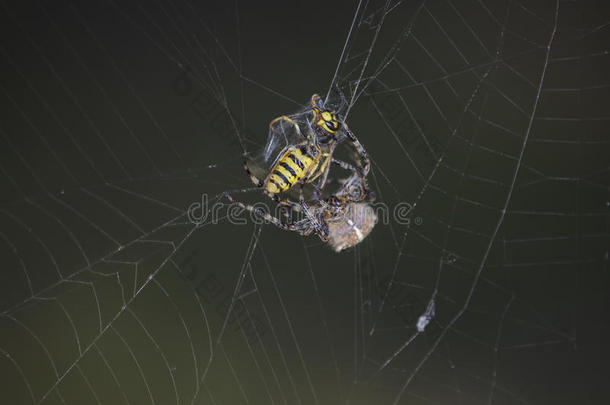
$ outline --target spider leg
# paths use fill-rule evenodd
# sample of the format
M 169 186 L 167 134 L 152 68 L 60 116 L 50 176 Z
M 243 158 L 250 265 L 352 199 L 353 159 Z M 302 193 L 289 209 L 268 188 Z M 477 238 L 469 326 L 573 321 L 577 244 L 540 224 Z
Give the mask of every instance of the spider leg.
M 311 227 L 315 228 L 316 233 L 320 238 L 323 242 L 327 242 L 329 238 L 329 231 L 328 226 L 323 220 L 319 221 L 315 214 L 311 212 L 309 207 L 302 199 L 300 202 L 303 211 L 307 217 L 305 220 L 309 221 L 310 228 L 309 233 L 311 233 Z
M 290 223 L 286 224 L 282 222 L 278 219 L 274 217 L 260 208 L 247 204 L 237 201 L 228 193 L 224 193 L 224 196 L 233 204 L 235 204 L 241 208 L 256 215 L 269 222 L 281 229 L 286 230 L 295 230 L 295 223 Z
M 325 242 L 329 241 L 328 240 L 328 228 L 325 223 L 321 224 L 318 220 L 315 214 L 311 212 L 309 205 L 305 202 L 304 198 L 303 191 L 304 184 L 302 184 L 300 189 L 299 198 L 299 210 L 305 214 L 306 218 L 302 220 L 297 222 L 296 225 L 300 226 L 301 228 L 298 232 L 302 235 L 306 236 L 310 234 L 314 229 L 317 235 Z
M 286 207 L 293 211 L 298 212 L 302 212 L 301 206 L 300 202 L 304 199 L 303 196 L 303 189 L 305 185 L 306 181 L 304 181 L 298 184 L 300 185 L 299 192 L 299 201 L 298 203 L 293 201 L 289 199 L 285 199 L 278 202 L 278 206 L 282 207 Z M 289 216 L 288 212 L 284 212 L 284 216 L 288 217 Z
M 354 166 L 349 163 L 343 161 L 338 159 L 332 158 L 331 157 L 331 162 L 336 164 L 340 166 L 342 168 L 346 170 L 348 170 L 352 172 L 352 174 L 358 175 L 358 169 Z
M 298 212 L 302 212 L 300 204 L 290 200 L 286 199 L 278 202 L 278 206 L 281 208 L 286 207 L 293 211 Z M 288 212 L 284 212 L 284 216 L 286 217 L 290 217 L 289 213 Z
M 344 179 L 340 179 L 339 181 L 342 186 L 341 190 L 336 193 L 336 195 L 345 196 L 350 200 L 357 202 L 366 199 L 372 202 L 375 198 L 373 193 L 368 189 L 368 185 L 365 177 L 363 177 L 357 167 L 349 163 L 333 158 L 332 162 L 338 165 L 343 169 L 351 171 L 351 175 Z M 357 194 L 355 194 L 349 190 L 354 190 L 352 186 L 357 185 Z M 354 182 L 358 182 L 355 185 Z
M 299 191 L 299 206 L 300 204 L 301 208 L 304 203 L 304 198 L 303 189 L 305 185 L 305 183 L 301 183 Z
M 294 222 L 284 223 L 277 218 L 257 207 L 237 201 L 228 193 L 224 193 L 224 196 L 233 204 L 235 204 L 241 208 L 258 216 L 283 230 L 294 231 L 304 236 L 309 235 L 315 229 L 316 233 L 324 242 L 328 241 L 328 226 L 324 223 L 321 224 L 304 201 L 302 195 L 301 198 L 300 205 L 307 218 Z
M 360 158 L 361 164 L 361 176 L 366 177 L 370 169 L 370 159 L 367 152 L 363 146 L 356 137 L 350 130 L 345 122 L 343 125 L 348 138 L 355 149 Z

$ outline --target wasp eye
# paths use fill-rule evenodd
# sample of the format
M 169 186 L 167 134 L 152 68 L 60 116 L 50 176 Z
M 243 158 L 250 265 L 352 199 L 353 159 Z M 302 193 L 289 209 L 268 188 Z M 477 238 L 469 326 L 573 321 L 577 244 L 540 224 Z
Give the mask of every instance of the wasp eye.
M 338 130 L 339 126 L 337 122 L 335 121 L 327 121 L 326 123 L 325 121 L 325 126 L 326 126 L 328 130 L 335 132 Z

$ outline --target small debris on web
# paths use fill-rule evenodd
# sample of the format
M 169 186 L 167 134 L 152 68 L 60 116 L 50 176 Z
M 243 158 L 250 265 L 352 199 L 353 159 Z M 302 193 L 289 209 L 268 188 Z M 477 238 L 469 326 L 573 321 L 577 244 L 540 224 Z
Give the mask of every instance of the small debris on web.
M 424 313 L 418 318 L 417 325 L 417 329 L 419 333 L 424 332 L 425 328 L 435 315 L 435 301 L 433 297 L 429 302 Z

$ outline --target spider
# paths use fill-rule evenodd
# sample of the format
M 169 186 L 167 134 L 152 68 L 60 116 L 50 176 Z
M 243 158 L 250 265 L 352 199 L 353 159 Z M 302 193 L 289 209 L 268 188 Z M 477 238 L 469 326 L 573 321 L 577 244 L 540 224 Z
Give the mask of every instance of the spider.
M 278 125 L 283 133 L 283 124 L 288 125 L 302 142 L 286 146 L 277 156 L 264 180 L 259 179 L 250 170 L 247 162 L 244 162 L 244 168 L 253 183 L 258 187 L 263 189 L 265 194 L 275 201 L 279 202 L 278 194 L 291 188 L 298 183 L 301 187 L 300 193 L 306 184 L 312 183 L 319 178 L 309 201 L 317 201 L 327 181 L 330 163 L 334 163 L 363 177 L 367 176 L 370 166 L 370 162 L 365 149 L 334 110 L 326 108 L 319 95 L 314 94 L 311 99 L 311 108 L 312 116 L 311 121 L 307 123 L 307 129 L 304 135 L 299 125 L 291 118 L 285 115 L 274 119 L 269 124 L 270 134 L 274 134 Z M 347 139 L 352 143 L 362 162 L 356 167 L 332 157 L 336 146 Z
M 236 201 L 226 192 L 225 195 L 231 203 L 237 204 L 241 208 L 259 216 L 283 230 L 294 231 L 306 237 L 314 231 L 323 242 L 327 242 L 337 252 L 353 246 L 359 243 L 370 233 L 376 222 L 376 216 L 373 209 L 367 202 L 375 199 L 374 194 L 368 189 L 367 180 L 356 173 L 346 180 L 341 190 L 327 198 L 319 200 L 313 204 L 309 204 L 304 201 L 302 194 L 298 203 L 291 201 L 281 201 L 282 204 L 293 210 L 304 214 L 306 218 L 286 223 L 259 208 Z

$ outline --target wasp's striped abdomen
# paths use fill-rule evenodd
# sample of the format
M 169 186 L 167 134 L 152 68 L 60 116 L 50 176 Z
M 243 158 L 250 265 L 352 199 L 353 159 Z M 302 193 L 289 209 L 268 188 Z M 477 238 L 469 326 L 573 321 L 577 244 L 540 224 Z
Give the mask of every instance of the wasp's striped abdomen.
M 264 188 L 268 193 L 275 194 L 287 190 L 300 181 L 302 181 L 308 174 L 313 172 L 317 166 L 319 159 L 315 159 L 308 155 L 304 148 L 294 147 L 289 147 L 282 155 L 271 169 L 269 175 L 265 181 Z

